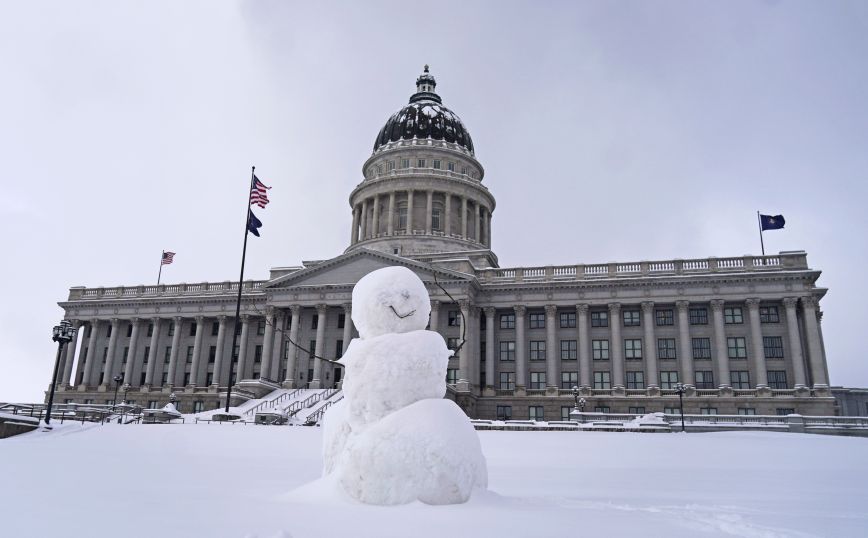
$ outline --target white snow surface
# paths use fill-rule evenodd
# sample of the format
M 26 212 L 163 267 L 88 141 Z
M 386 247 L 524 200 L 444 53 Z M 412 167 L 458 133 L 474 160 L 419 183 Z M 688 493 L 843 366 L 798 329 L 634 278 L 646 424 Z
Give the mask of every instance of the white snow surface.
M 434 506 L 419 502 L 387 507 L 358 503 L 327 481 L 319 480 L 322 428 L 203 424 L 137 425 L 58 423 L 52 432 L 39 430 L 0 441 L 0 512 L 3 516 L 2 536 L 11 538 L 122 537 L 296 538 L 348 536 L 355 538 L 496 536 L 500 538 L 574 535 L 696 537 L 739 536 L 762 537 L 863 537 L 868 535 L 868 439 L 770 432 L 673 433 L 543 432 L 478 431 L 489 472 L 489 491 L 475 493 L 465 504 Z
M 487 471 L 477 435 L 467 417 L 454 402 L 443 399 L 446 389 L 445 378 L 450 353 L 441 335 L 425 329 L 430 311 L 430 299 L 422 281 L 408 268 L 390 267 L 371 272 L 359 281 L 353 291 L 352 315 L 361 337 L 352 341 L 340 362 L 347 366 L 343 386 L 344 398 L 325 417 L 323 460 L 323 477 L 335 476 L 328 483 L 338 483 L 349 496 L 364 503 L 390 505 L 409 503 L 418 500 L 431 504 L 465 503 L 476 489 L 485 489 L 487 482 Z

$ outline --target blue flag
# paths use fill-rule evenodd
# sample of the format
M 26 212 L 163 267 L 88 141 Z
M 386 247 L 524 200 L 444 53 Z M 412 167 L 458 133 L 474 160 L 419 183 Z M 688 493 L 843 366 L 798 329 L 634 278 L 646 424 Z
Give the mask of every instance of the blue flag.
M 761 225 L 761 231 L 770 230 L 783 229 L 785 224 L 785 218 L 781 215 L 760 215 Z
M 262 225 L 262 223 L 251 211 L 250 214 L 250 219 L 249 217 L 247 228 L 249 232 L 258 237 L 260 237 L 259 229 Z

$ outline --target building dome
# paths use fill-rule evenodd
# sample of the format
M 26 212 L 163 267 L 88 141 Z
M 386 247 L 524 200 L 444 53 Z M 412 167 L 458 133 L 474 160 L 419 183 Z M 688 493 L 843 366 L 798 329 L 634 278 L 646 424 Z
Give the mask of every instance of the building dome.
M 440 96 L 435 93 L 436 82 L 433 76 L 429 74 L 429 68 L 426 64 L 423 74 L 417 78 L 417 92 L 410 97 L 409 104 L 391 116 L 378 134 L 373 148 L 375 152 L 384 145 L 398 140 L 427 139 L 442 140 L 460 145 L 473 154 L 473 144 L 469 133 L 457 115 L 442 104 Z

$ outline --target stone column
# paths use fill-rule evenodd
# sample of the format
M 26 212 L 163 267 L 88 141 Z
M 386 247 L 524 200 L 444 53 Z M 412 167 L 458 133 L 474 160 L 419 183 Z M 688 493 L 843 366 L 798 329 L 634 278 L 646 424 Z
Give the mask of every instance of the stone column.
M 75 369 L 74 377 L 71 382 L 77 385 L 78 384 L 84 384 L 85 380 L 84 374 L 86 363 L 86 357 L 88 349 L 88 345 L 85 341 L 85 334 L 82 334 L 82 344 L 78 352 L 78 362 Z M 82 327 L 87 326 L 86 322 L 82 322 Z
M 756 388 L 764 388 L 768 385 L 761 326 L 759 315 L 759 308 L 760 300 L 756 298 L 750 298 L 745 301 L 748 308 L 751 336 L 751 352 L 752 360 L 756 374 Z
M 807 343 L 809 363 L 812 381 L 814 387 L 828 387 L 828 382 L 824 362 L 817 307 L 818 307 L 818 300 L 814 297 L 803 297 L 802 302 L 804 313 L 805 327 Z
M 283 382 L 289 385 L 285 388 L 294 388 L 296 381 L 295 374 L 299 349 L 294 345 L 290 344 L 287 365 L 287 373 Z M 291 315 L 290 326 L 290 333 L 289 338 L 291 342 L 298 343 L 298 335 L 300 324 L 300 319 L 301 305 L 292 305 L 290 308 Z
M 196 332 L 194 340 L 193 356 L 192 359 L 190 377 L 190 385 L 195 386 L 204 386 L 204 379 L 200 380 L 202 345 L 203 336 L 205 331 L 204 324 L 204 316 L 195 316 Z
M 495 378 L 494 374 L 495 366 L 495 337 L 494 339 L 496 309 L 492 307 L 488 307 L 484 309 L 486 317 L 486 353 L 485 357 L 486 371 L 486 375 L 485 384 L 487 388 L 495 389 Z
M 271 377 L 275 382 L 281 382 L 281 366 L 284 359 L 284 342 L 285 312 L 281 309 L 276 309 L 275 321 L 274 342 L 272 350 L 271 365 L 270 367 Z
M 173 318 L 174 324 L 173 335 L 170 353 L 170 359 L 167 380 L 169 386 L 179 385 L 177 367 L 180 344 L 180 338 L 182 330 L 182 317 L 177 316 Z
M 658 359 L 655 332 L 654 303 L 649 301 L 640 303 L 643 313 L 644 345 L 643 353 L 646 363 L 646 387 L 658 387 L 657 381 L 659 377 L 658 370 Z
M 366 198 L 362 203 L 360 220 L 361 224 L 360 225 L 361 229 L 360 232 L 360 241 L 364 241 L 367 237 L 367 211 L 368 203 Z
M 559 368 L 560 360 L 559 353 L 556 352 L 556 346 L 557 342 L 556 335 L 557 311 L 556 305 L 545 305 L 546 321 L 546 357 L 547 387 L 559 388 Z M 477 217 L 477 224 L 479 220 Z
M 678 356 L 680 357 L 681 371 L 680 370 L 681 383 L 687 385 L 694 385 L 695 381 L 692 353 L 692 345 L 690 337 L 689 314 L 689 301 L 676 301 L 676 308 L 678 313 L 679 335 L 679 339 Z
M 426 218 L 425 233 L 430 236 L 432 232 L 433 206 L 433 191 L 428 189 L 427 194 Z
M 475 225 L 475 236 L 474 238 L 477 243 L 482 243 L 481 234 L 481 215 L 480 206 L 478 202 L 474 204 L 475 206 L 475 219 L 474 217 Z
M 461 312 L 459 328 L 459 334 L 463 338 L 464 342 L 459 353 L 459 373 L 458 386 L 466 389 L 470 382 L 470 360 L 472 344 L 472 332 L 471 328 L 472 324 L 470 318 L 471 313 L 470 310 L 471 306 L 469 300 L 459 300 L 459 307 Z
M 139 386 L 138 382 L 133 383 L 133 375 L 137 352 L 137 348 L 139 336 L 140 320 L 139 318 L 133 318 L 131 322 L 132 324 L 132 328 L 128 351 L 127 362 L 124 374 L 124 383 L 129 383 L 130 385 Z
M 95 319 L 90 321 L 91 326 L 87 349 L 86 357 L 84 363 L 84 372 L 82 385 L 95 385 L 96 377 L 98 371 L 95 366 L 97 354 L 95 349 L 97 340 L 100 320 Z
M 440 306 L 441 304 L 439 300 L 431 300 L 431 311 L 429 321 L 429 330 L 434 332 L 438 332 L 439 326 Z
M 221 386 L 222 381 L 224 378 L 223 372 L 224 368 L 224 360 L 225 334 L 227 318 L 224 314 L 218 317 L 218 331 L 215 354 L 215 359 L 212 384 L 214 386 Z
M 65 363 L 64 361 L 62 376 L 58 383 L 64 386 L 68 386 L 71 384 L 72 368 L 75 359 L 75 355 L 79 333 L 82 323 L 78 320 L 72 320 L 72 327 L 76 331 L 73 339 L 67 344 L 65 354 Z
M 354 205 L 352 212 L 352 226 L 351 241 L 350 245 L 354 244 L 358 241 L 359 213 L 358 207 Z
M 407 215 L 406 234 L 412 234 L 413 228 L 413 214 L 414 194 L 414 190 L 410 189 L 407 194 Z
M 485 246 L 490 247 L 491 245 L 491 222 L 492 214 L 490 208 L 486 212 L 486 241 Z
M 249 334 L 250 316 L 246 314 L 241 316 L 242 323 L 241 328 L 238 357 L 238 365 L 236 371 L 236 382 L 247 377 L 247 372 L 250 368 L 248 357 L 248 346 Z M 231 366 L 232 360 L 230 360 L 229 376 L 231 380 L 232 370 Z M 229 353 L 234 354 L 234 349 Z
M 345 353 L 352 339 L 352 331 L 353 327 L 352 314 L 352 303 L 344 303 L 342 306 L 344 311 L 345 319 L 342 337 L 343 342 L 342 353 Z
M 461 200 L 461 212 L 462 210 L 461 219 L 461 235 L 463 239 L 468 239 L 468 232 L 467 234 L 468 226 L 467 217 L 468 199 L 462 195 Z
M 621 307 L 620 303 L 612 303 L 608 305 L 610 326 L 610 336 L 611 340 L 610 347 L 610 359 L 612 367 L 612 385 L 613 389 L 624 389 L 625 377 L 625 370 L 623 348 L 623 342 L 621 336 Z
M 379 195 L 375 194 L 373 198 L 373 209 L 372 230 L 371 237 L 377 237 L 379 233 Z
M 527 343 L 525 333 L 525 325 L 526 307 L 523 305 L 517 305 L 513 307 L 515 314 L 515 333 L 516 337 L 515 348 L 516 370 L 516 388 L 520 387 L 525 390 L 527 384 L 526 380 L 527 376 Z
M 718 386 L 722 388 L 730 386 L 730 375 L 728 351 L 726 342 L 725 327 L 723 312 L 725 302 L 722 300 L 713 300 L 710 302 L 713 318 L 713 325 L 715 352 L 715 359 L 717 360 L 718 376 Z
M 265 326 L 263 344 L 263 350 L 261 360 L 260 378 L 271 379 L 270 362 L 272 354 L 274 339 L 274 311 L 273 307 L 267 307 L 265 319 Z
M 120 320 L 117 318 L 111 318 L 111 335 L 109 339 L 106 363 L 102 385 L 109 386 L 112 382 L 112 377 L 114 376 L 115 364 L 115 355 L 117 344 L 117 336 L 119 329 L 119 324 Z
M 796 388 L 807 385 L 806 373 L 799 332 L 797 313 L 797 298 L 791 297 L 783 299 L 786 315 L 789 340 L 790 356 L 792 360 L 794 375 L 794 381 Z
M 148 360 L 148 365 L 146 370 L 145 385 L 149 387 L 154 384 L 154 375 L 157 362 L 159 355 L 158 351 L 159 341 L 159 335 L 161 327 L 161 318 L 155 317 L 151 320 L 153 327 L 150 342 Z
M 310 388 L 314 388 L 318 389 L 323 387 L 322 377 L 323 361 L 317 357 L 324 357 L 325 337 L 325 331 L 327 320 L 327 305 L 319 303 L 316 307 L 318 317 L 316 334 L 315 353 L 316 357 L 313 356 L 314 366 L 313 378 L 310 384 Z
M 468 342 L 469 348 L 465 346 L 469 352 L 467 355 L 470 386 L 480 386 L 479 337 L 479 328 L 481 309 L 476 306 L 471 306 L 469 310 L 468 337 Z
M 578 353 L 580 374 L 579 385 L 583 387 L 588 387 L 592 386 L 591 373 L 591 343 L 589 335 L 588 314 L 589 308 L 587 304 L 576 305 L 577 317 L 577 323 L 579 332 Z
M 447 237 L 451 236 L 452 230 L 452 201 L 451 203 L 452 196 L 450 193 L 446 193 L 445 196 L 445 225 L 444 232 Z
M 388 235 L 394 235 L 394 220 L 395 198 L 395 193 L 394 191 L 389 194 L 388 222 L 387 227 Z

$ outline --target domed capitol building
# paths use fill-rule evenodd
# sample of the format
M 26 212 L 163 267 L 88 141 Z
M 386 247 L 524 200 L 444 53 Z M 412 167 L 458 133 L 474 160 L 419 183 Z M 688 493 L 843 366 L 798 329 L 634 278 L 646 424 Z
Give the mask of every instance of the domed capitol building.
M 314 357 L 340 358 L 355 334 L 351 319 L 351 292 L 358 279 L 375 269 L 402 264 L 424 280 L 432 300 L 430 326 L 458 353 L 449 361 L 447 394 L 473 418 L 552 420 L 567 419 L 574 404 L 573 386 L 587 402 L 585 410 L 616 413 L 671 412 L 678 408 L 677 382 L 686 384 L 685 413 L 834 415 L 835 400 L 830 389 L 818 304 L 828 290 L 816 286 L 821 271 L 810 268 L 803 250 L 772 255 L 527 267 L 501 267 L 491 245 L 495 197 L 486 185 L 484 168 L 475 156 L 471 134 L 458 116 L 444 105 L 427 65 L 408 104 L 390 117 L 376 136 L 372 153 L 362 167 L 363 179 L 350 194 L 351 226 L 347 250 L 333 259 L 305 262 L 302 266 L 271 268 L 268 280 L 243 282 L 237 347 L 231 350 L 238 282 L 71 288 L 68 299 L 59 303 L 79 333 L 61 357 L 56 402 L 104 404 L 113 402 L 116 374 L 130 387 L 126 399 L 149 408 L 163 407 L 173 393 L 183 413 L 222 407 L 231 377 L 233 406 L 283 388 L 338 388 L 342 368 Z

